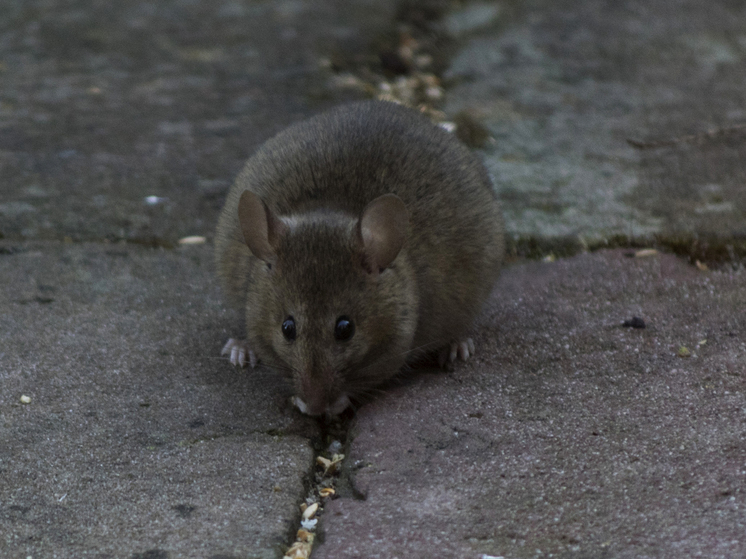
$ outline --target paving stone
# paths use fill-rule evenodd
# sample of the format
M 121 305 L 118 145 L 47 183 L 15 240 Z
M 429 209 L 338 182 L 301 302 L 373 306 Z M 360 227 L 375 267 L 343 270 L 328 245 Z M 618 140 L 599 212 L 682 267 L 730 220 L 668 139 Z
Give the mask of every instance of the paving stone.
M 613 3 L 534 0 L 502 11 L 499 27 L 492 26 L 472 36 L 455 55 L 445 75 L 449 83 L 446 110 L 451 116 L 466 110 L 486 126 L 494 141 L 483 150 L 504 202 L 507 227 L 515 236 L 548 239 L 581 237 L 586 242 L 598 242 L 612 237 L 695 236 L 724 240 L 746 237 L 745 147 L 743 122 L 746 100 L 741 77 L 746 69 L 746 10 L 742 4 L 722 1 L 703 3 L 692 0 L 657 1 L 631 0 Z M 644 150 L 633 147 L 627 139 L 654 143 Z
M 313 0 L 195 2 L 188 0 L 93 2 L 89 0 L 49 1 L 36 3 L 5 1 L 0 29 L 0 236 L 11 239 L 135 240 L 152 244 L 173 243 L 184 235 L 211 235 L 226 192 L 246 159 L 260 143 L 286 126 L 350 97 L 351 93 L 330 87 L 329 59 L 341 49 L 349 56 L 367 54 L 371 40 L 391 25 L 395 1 Z
M 225 338 L 240 331 L 240 321 L 225 310 L 212 273 L 211 247 L 202 245 L 169 251 L 118 245 L 57 244 L 3 245 L 0 260 L 0 427 L 0 555 L 11 557 L 127 557 L 161 551 L 169 557 L 276 557 L 297 526 L 298 508 L 314 458 L 309 439 L 317 435 L 316 425 L 290 409 L 289 394 L 269 371 L 238 371 L 218 354 Z
M 422 374 L 358 412 L 353 428 L 351 447 L 346 463 L 354 491 L 328 505 L 322 519 L 323 542 L 315 556 L 333 559 L 352 557 L 388 558 L 426 556 L 476 558 L 485 555 L 514 559 L 534 557 L 608 557 L 621 558 L 736 557 L 746 555 L 746 493 L 746 383 L 746 285 L 744 272 L 703 272 L 669 255 L 630 259 L 621 251 L 608 251 L 551 263 L 523 264 L 506 269 L 476 336 L 478 355 L 449 374 Z M 621 326 L 634 315 L 645 321 L 645 329 Z M 680 357 L 681 346 L 689 349 L 689 357 Z

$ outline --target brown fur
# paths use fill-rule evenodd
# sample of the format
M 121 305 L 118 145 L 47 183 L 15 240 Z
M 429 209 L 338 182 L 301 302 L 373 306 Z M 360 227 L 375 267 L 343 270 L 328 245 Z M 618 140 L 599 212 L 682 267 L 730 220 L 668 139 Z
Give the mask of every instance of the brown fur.
M 416 112 L 390 103 L 373 101 L 346 105 L 288 128 L 262 145 L 247 163 L 230 191 L 218 224 L 216 242 L 217 267 L 224 288 L 232 303 L 245 307 L 248 343 L 261 360 L 287 370 L 297 393 L 317 414 L 342 394 L 353 396 L 364 393 L 397 373 L 403 363 L 464 337 L 495 283 L 504 256 L 503 221 L 489 177 L 478 159 L 452 136 Z M 396 194 L 405 203 L 409 216 L 406 243 L 391 265 L 379 274 L 365 270 L 358 220 L 369 201 L 388 193 Z M 245 243 L 238 217 L 238 200 L 246 189 L 258 195 L 270 211 L 290 226 L 276 246 L 276 260 L 271 267 L 252 255 Z M 344 314 L 352 318 L 357 329 L 351 341 L 340 343 L 334 339 L 335 320 Z M 281 324 L 289 314 L 296 318 L 297 338 L 292 344 L 283 338 Z

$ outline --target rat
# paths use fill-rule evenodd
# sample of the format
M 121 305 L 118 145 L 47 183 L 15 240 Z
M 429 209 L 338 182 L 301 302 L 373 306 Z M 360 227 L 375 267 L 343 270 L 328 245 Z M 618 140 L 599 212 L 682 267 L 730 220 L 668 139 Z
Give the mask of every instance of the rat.
M 245 310 L 246 339 L 230 339 L 223 349 L 234 365 L 255 367 L 260 361 L 282 373 L 291 382 L 296 406 L 305 414 L 335 416 L 394 376 L 407 364 L 436 355 L 441 366 L 459 359 L 466 360 L 476 351 L 468 332 L 494 286 L 504 258 L 504 224 L 493 183 L 480 159 L 448 132 L 417 111 L 388 101 L 365 101 L 340 106 L 285 129 L 258 148 L 235 180 L 220 216 L 216 233 L 216 264 L 222 286 L 232 304 Z

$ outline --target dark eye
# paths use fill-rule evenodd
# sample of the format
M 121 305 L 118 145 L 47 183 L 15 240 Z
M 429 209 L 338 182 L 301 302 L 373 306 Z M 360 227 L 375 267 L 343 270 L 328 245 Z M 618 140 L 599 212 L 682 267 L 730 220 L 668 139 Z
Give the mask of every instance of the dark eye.
M 296 327 L 294 318 L 292 316 L 288 316 L 282 324 L 282 332 L 285 338 L 289 341 L 294 341 L 296 338 Z
M 338 318 L 335 328 L 335 339 L 338 341 L 348 341 L 354 335 L 355 329 L 353 322 L 347 316 L 343 316 Z

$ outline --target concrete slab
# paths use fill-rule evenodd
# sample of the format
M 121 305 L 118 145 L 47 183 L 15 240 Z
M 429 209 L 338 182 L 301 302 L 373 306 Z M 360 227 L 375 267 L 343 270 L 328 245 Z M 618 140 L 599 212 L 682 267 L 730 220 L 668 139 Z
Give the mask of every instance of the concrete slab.
M 506 269 L 477 333 L 478 356 L 451 374 L 423 374 L 358 412 L 351 433 L 351 447 L 346 463 L 354 492 L 329 504 L 322 519 L 323 542 L 314 556 L 332 559 L 352 557 L 388 558 L 430 556 L 468 558 L 491 556 L 509 559 L 544 557 L 622 558 L 737 557 L 746 555 L 746 443 L 746 383 L 746 275 L 741 272 L 703 272 L 671 256 L 628 258 L 623 251 L 608 251 L 551 263 L 523 264 Z M 635 316 L 644 319 L 646 329 L 624 328 L 621 323 Z
M 498 4 L 503 8 L 489 26 L 463 37 L 464 44 L 445 73 L 449 85 L 445 109 L 451 115 L 466 110 L 485 125 L 496 142 L 484 149 L 488 166 L 496 178 L 504 204 L 508 229 L 518 238 L 575 239 L 576 245 L 602 242 L 613 237 L 650 237 L 657 235 L 674 245 L 681 238 L 724 244 L 746 237 L 746 191 L 742 186 L 746 175 L 744 131 L 746 96 L 742 77 L 746 69 L 746 7 L 726 0 L 704 3 L 693 0 L 658 1 L 630 0 L 614 3 L 536 1 Z M 634 148 L 627 139 L 650 143 Z
M 284 389 L 271 373 L 237 371 L 218 355 L 223 341 L 240 322 L 224 310 L 213 276 L 211 247 L 202 245 L 174 251 L 154 250 L 121 245 L 5 244 L 0 252 L 0 471 L 0 554 L 4 557 L 279 557 L 299 519 L 298 507 L 313 460 L 309 439 L 318 433 L 315 425 L 290 409 Z M 21 396 L 29 396 L 30 404 L 21 403 Z

